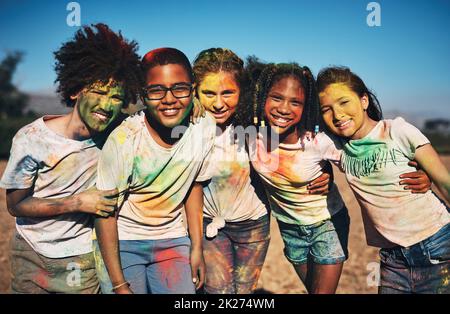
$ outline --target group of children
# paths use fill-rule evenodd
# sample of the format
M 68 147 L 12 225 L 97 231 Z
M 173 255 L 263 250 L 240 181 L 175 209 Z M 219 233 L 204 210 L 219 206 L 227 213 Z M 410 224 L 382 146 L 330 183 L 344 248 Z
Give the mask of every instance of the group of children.
M 343 171 L 361 207 L 368 245 L 380 247 L 381 271 L 379 293 L 449 293 L 450 214 L 444 202 L 430 191 L 430 178 L 449 202 L 450 175 L 429 142 L 420 131 L 402 119 L 383 120 L 378 102 L 361 79 L 348 68 L 334 67 L 323 69 L 315 79 L 309 68 L 295 63 L 266 64 L 249 57 L 247 64 L 229 49 L 213 48 L 201 51 L 192 64 L 182 52 L 173 48 L 161 48 L 150 51 L 140 60 L 136 52 L 138 46 L 101 24 L 80 30 L 55 53 L 58 90 L 65 102 L 74 111 L 64 116 L 45 116 L 22 128 L 14 138 L 9 161 L 0 183 L 7 191 L 7 208 L 17 221 L 11 256 L 12 291 L 16 293 L 194 293 L 251 293 L 255 291 L 268 248 L 270 237 L 270 215 L 276 218 L 285 247 L 284 252 L 309 293 L 335 293 L 347 254 L 350 217 L 336 185 L 330 179 L 330 161 Z M 131 102 L 135 103 L 139 96 L 145 108 L 128 117 L 121 111 Z M 416 171 L 415 164 L 425 171 Z

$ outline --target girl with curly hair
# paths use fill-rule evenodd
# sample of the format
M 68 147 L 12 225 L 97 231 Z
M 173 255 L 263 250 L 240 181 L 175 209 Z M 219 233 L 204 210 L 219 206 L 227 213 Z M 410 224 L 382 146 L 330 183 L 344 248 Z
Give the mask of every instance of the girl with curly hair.
M 205 293 L 235 293 L 246 294 L 255 291 L 267 251 L 269 243 L 270 222 L 263 188 L 251 167 L 243 138 L 239 138 L 236 126 L 235 112 L 243 100 L 248 81 L 243 62 L 232 50 L 221 48 L 212 48 L 201 51 L 193 63 L 196 85 L 196 95 L 205 109 L 213 115 L 218 126 L 209 168 L 212 178 L 203 188 L 204 198 L 204 229 L 203 246 L 206 268 Z M 321 186 L 326 186 L 327 182 L 320 179 Z

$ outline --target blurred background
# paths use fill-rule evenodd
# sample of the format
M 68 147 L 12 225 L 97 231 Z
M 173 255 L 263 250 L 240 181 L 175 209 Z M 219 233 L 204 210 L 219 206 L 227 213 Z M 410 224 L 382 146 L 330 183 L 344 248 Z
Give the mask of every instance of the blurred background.
M 450 0 L 399 0 L 379 1 L 357 0 L 321 0 L 317 1 L 291 0 L 246 0 L 204 1 L 200 0 L 150 1 L 132 0 L 126 1 L 0 0 L 0 175 L 3 171 L 9 154 L 12 138 L 19 128 L 45 114 L 59 114 L 68 112 L 56 94 L 53 53 L 78 30 L 81 25 L 103 22 L 116 31 L 120 30 L 125 37 L 138 42 L 140 56 L 157 47 L 175 47 L 183 51 L 192 61 L 201 50 L 212 47 L 227 47 L 243 58 L 254 55 L 267 62 L 296 62 L 310 67 L 315 75 L 321 68 L 331 65 L 346 65 L 358 74 L 378 97 L 386 119 L 401 116 L 419 128 L 427 135 L 446 163 L 450 167 L 450 84 L 450 43 L 448 33 L 450 26 Z M 338 293 L 375 293 L 376 287 L 377 249 L 367 247 L 358 206 L 343 177 L 337 173 L 336 181 L 349 209 L 352 220 L 350 244 L 350 259 L 345 265 Z M 304 293 L 305 289 L 296 276 L 293 269 L 283 256 L 283 246 L 276 224 L 272 220 L 272 241 L 260 281 L 260 293 Z M 6 212 L 5 191 L 0 190 L 0 271 L 0 292 L 7 292 L 9 287 L 9 240 L 14 228 L 14 219 Z

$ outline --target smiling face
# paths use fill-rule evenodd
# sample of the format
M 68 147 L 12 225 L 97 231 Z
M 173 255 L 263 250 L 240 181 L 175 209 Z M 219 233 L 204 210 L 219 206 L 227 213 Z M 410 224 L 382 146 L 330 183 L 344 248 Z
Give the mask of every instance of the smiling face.
M 301 119 L 304 107 L 305 97 L 303 88 L 300 82 L 295 77 L 289 76 L 283 78 L 275 83 L 271 88 L 268 94 L 264 109 L 266 117 L 272 129 L 280 135 L 283 143 L 297 143 L 299 136 L 297 125 Z
M 79 92 L 77 95 L 71 97 L 71 99 L 76 100 L 76 109 L 78 112 L 81 119 L 88 129 L 95 132 L 101 132 L 105 130 L 111 122 L 117 118 L 123 106 L 125 97 L 125 91 L 122 84 L 110 80 L 107 84 L 103 84 L 100 82 L 93 84 Z
M 335 134 L 339 136 L 354 139 L 361 138 L 368 134 L 371 128 L 372 121 L 368 116 L 366 111 L 369 103 L 367 95 L 360 97 L 345 84 L 341 83 L 335 83 L 327 86 L 319 95 L 321 110 L 324 121 L 330 130 Z
M 170 128 L 180 125 L 189 113 L 192 107 L 191 103 L 192 93 L 189 96 L 181 98 L 176 98 L 171 91 L 167 91 L 164 97 L 159 100 L 150 100 L 144 96 L 144 102 L 150 115 L 163 126 Z M 147 73 L 146 77 L 147 91 L 153 92 L 157 94 L 160 89 L 168 88 L 177 89 L 181 91 L 187 88 L 191 88 L 191 80 L 185 68 L 178 64 L 169 64 L 165 65 L 152 67 Z
M 236 110 L 239 101 L 240 89 L 233 74 L 229 72 L 224 72 L 222 71 L 217 73 L 210 73 L 206 75 L 197 88 L 198 96 L 201 103 L 208 111 L 212 113 L 216 120 L 217 126 L 225 126 Z

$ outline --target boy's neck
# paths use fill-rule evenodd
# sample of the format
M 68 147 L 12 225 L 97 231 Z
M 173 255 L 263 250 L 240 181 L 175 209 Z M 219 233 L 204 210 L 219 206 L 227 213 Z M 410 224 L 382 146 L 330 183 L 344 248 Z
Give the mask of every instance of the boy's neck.
M 66 138 L 81 141 L 94 137 L 96 133 L 88 129 L 80 117 L 76 105 L 71 112 L 58 118 L 52 119 L 46 122 L 47 127 L 56 133 Z
M 178 142 L 184 134 L 181 134 L 178 138 L 174 138 L 172 135 L 173 128 L 166 127 L 162 125 L 150 116 L 150 114 L 145 113 L 145 122 L 147 129 L 152 137 L 156 143 L 165 148 L 170 148 Z M 189 115 L 179 124 L 188 127 L 189 123 Z

